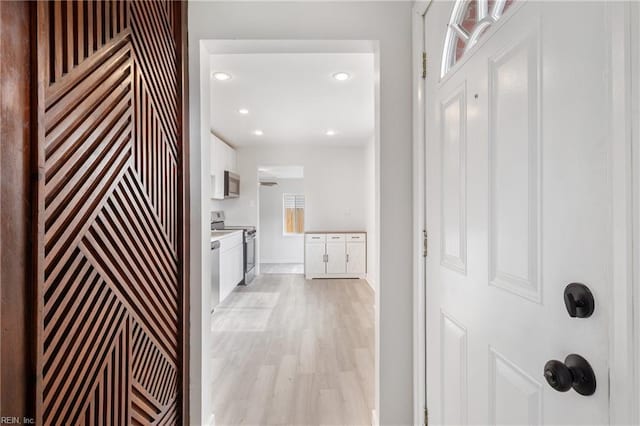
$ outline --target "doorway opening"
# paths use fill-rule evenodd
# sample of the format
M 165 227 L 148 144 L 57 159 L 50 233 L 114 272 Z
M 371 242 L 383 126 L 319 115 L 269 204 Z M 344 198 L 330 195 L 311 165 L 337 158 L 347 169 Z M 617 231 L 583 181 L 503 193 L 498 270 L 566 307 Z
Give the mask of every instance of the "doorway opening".
M 259 183 L 258 190 L 259 219 L 258 224 L 258 230 L 260 234 L 260 248 L 261 262 L 259 268 L 261 274 L 304 274 L 304 253 L 305 207 L 304 166 L 259 166 L 257 174 Z
M 377 42 L 361 41 L 258 41 L 202 40 L 200 60 L 203 222 L 211 220 L 214 231 L 203 236 L 204 242 L 219 240 L 218 256 L 203 257 L 202 281 L 218 288 L 214 307 L 204 306 L 200 320 L 202 331 L 200 389 L 193 393 L 200 404 L 197 416 L 203 423 L 246 424 L 291 423 L 371 424 L 375 403 L 375 282 L 378 275 L 378 204 L 376 100 L 377 86 L 376 56 Z M 245 259 L 252 246 L 252 272 Z M 246 242 L 249 231 L 253 234 L 251 246 Z M 203 286 L 203 300 L 208 300 L 207 289 Z

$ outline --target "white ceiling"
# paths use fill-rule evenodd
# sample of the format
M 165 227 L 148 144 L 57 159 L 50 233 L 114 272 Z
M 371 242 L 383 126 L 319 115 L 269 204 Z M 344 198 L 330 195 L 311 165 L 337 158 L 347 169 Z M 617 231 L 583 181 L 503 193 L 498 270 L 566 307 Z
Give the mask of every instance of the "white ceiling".
M 232 74 L 232 80 L 220 81 L 211 78 L 211 130 L 233 146 L 314 144 L 321 145 L 363 145 L 370 141 L 374 132 L 374 61 L 372 53 L 273 53 L 210 54 L 211 73 L 220 71 Z M 348 72 L 352 77 L 346 81 L 337 81 L 331 75 L 340 71 Z M 244 115 L 238 113 L 239 108 L 247 108 L 250 114 Z M 258 137 L 252 133 L 259 128 L 264 134 Z M 329 128 L 337 133 L 333 136 L 325 135 Z

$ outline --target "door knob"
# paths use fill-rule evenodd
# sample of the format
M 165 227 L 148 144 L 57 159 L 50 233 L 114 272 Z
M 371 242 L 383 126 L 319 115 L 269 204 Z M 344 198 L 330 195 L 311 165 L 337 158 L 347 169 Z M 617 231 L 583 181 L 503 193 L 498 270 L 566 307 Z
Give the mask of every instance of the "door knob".
M 581 395 L 590 396 L 596 391 L 596 379 L 593 370 L 587 360 L 576 354 L 569 354 L 566 358 L 564 363 L 557 360 L 551 360 L 546 363 L 544 369 L 544 376 L 548 384 L 554 389 L 560 392 L 565 392 L 572 388 Z
M 571 318 L 586 318 L 591 316 L 595 307 L 594 297 L 589 289 L 586 285 L 579 283 L 571 283 L 564 289 L 564 301 L 567 310 Z

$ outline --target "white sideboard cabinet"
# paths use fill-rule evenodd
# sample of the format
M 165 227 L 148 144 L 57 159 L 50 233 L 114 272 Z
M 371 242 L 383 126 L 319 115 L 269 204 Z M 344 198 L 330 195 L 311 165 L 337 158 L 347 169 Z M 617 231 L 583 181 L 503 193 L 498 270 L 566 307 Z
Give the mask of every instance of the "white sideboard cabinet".
M 321 278 L 365 278 L 367 269 L 366 242 L 366 233 L 362 232 L 307 232 L 305 236 L 305 275 L 306 279 Z

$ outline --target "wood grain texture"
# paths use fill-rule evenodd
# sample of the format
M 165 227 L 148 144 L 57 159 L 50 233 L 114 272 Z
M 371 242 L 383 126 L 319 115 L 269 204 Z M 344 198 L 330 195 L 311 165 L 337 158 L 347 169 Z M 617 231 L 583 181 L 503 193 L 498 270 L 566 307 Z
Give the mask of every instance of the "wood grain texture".
M 39 3 L 37 7 L 38 45 L 38 127 L 37 240 L 38 284 L 37 417 L 41 424 L 181 424 L 186 393 L 182 372 L 184 365 L 184 240 L 186 232 L 180 219 L 185 216 L 183 159 L 186 141 L 183 137 L 182 34 L 183 7 L 175 2 L 102 0 L 98 1 L 58 1 Z
M 213 408 L 217 425 L 370 425 L 374 399 L 374 294 L 365 280 L 305 280 L 303 275 L 260 275 L 249 287 L 239 287 L 217 308 L 212 320 L 213 396 Z
M 1 294 L 0 313 L 0 413 L 4 416 L 21 416 L 34 417 L 33 394 L 34 390 L 32 346 L 33 337 L 29 319 L 30 279 L 30 237 L 31 215 L 29 175 L 30 169 L 31 142 L 30 55 L 30 7 L 28 3 L 16 1 L 2 1 L 0 5 L 0 229 L 0 290 Z

